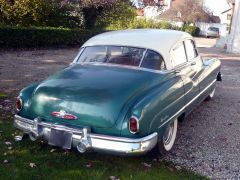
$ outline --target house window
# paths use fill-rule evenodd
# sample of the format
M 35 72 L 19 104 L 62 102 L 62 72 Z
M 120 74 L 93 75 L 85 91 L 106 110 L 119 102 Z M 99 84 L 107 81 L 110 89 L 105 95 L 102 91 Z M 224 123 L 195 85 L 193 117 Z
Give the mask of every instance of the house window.
M 231 20 L 231 14 L 227 14 L 227 20 Z

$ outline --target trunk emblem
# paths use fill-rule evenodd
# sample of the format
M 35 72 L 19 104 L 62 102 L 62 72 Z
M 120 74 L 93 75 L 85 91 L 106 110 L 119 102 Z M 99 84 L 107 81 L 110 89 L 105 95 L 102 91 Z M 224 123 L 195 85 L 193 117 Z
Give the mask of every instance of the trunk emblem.
M 67 111 L 61 110 L 59 112 L 55 111 L 50 114 L 54 117 L 55 117 L 68 120 L 76 120 L 77 118 L 77 116 L 67 113 L 65 112 Z

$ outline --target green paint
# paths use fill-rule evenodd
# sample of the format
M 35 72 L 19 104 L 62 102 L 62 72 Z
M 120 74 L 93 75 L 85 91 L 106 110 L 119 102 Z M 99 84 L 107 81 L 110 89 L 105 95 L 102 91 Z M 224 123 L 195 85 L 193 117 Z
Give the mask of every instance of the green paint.
M 83 65 L 77 64 L 69 67 L 55 74 L 39 84 L 34 84 L 22 90 L 20 94 L 23 100 L 24 108 L 19 113 L 20 116 L 31 119 L 38 117 L 45 121 L 78 127 L 82 127 L 87 126 L 91 128 L 91 132 L 101 134 L 134 138 L 143 137 L 153 132 L 158 132 L 160 139 L 167 124 L 177 118 L 183 113 L 188 114 L 201 102 L 203 101 L 215 86 L 214 84 L 206 90 L 202 92 L 208 85 L 215 80 L 220 69 L 220 61 L 215 59 L 208 62 L 207 65 L 203 63 L 201 58 L 197 58 L 195 64 L 191 66 L 191 62 L 185 66 L 179 69 L 180 73 L 174 71 L 166 73 L 156 73 L 129 68 L 114 66 L 113 67 L 101 65 Z M 134 135 L 129 132 L 128 126 L 129 118 L 133 115 L 138 117 L 140 122 L 140 132 Z M 51 116 L 51 112 L 63 110 L 78 117 L 78 119 L 73 121 L 65 120 Z

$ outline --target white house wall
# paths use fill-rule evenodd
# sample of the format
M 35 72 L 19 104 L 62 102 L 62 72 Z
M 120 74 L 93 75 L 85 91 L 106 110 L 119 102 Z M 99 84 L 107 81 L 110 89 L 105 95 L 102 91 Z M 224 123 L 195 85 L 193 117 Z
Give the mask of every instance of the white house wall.
M 155 6 L 146 6 L 144 9 L 144 17 L 147 19 L 151 19 L 153 20 L 157 18 L 158 20 L 159 15 L 160 15 L 165 11 L 171 8 L 171 6 L 172 0 L 164 0 L 164 5 L 166 5 L 161 7 Z
M 227 51 L 229 52 L 236 53 L 240 53 L 240 22 L 239 24 L 240 20 L 240 0 L 236 0 L 235 4 L 235 8 L 234 12 L 232 25 L 231 30 L 230 37 L 229 35 L 228 42 L 228 47 Z

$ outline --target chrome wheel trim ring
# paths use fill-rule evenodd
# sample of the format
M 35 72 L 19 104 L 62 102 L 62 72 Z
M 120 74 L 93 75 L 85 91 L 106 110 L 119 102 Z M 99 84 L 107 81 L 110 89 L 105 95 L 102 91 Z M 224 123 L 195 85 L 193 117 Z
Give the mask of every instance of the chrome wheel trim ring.
M 165 134 L 164 132 L 163 140 L 164 148 L 166 151 L 170 151 L 172 148 L 174 144 L 176 137 L 177 131 L 177 127 L 178 121 L 177 119 L 172 122 L 170 124 L 167 128 Z

